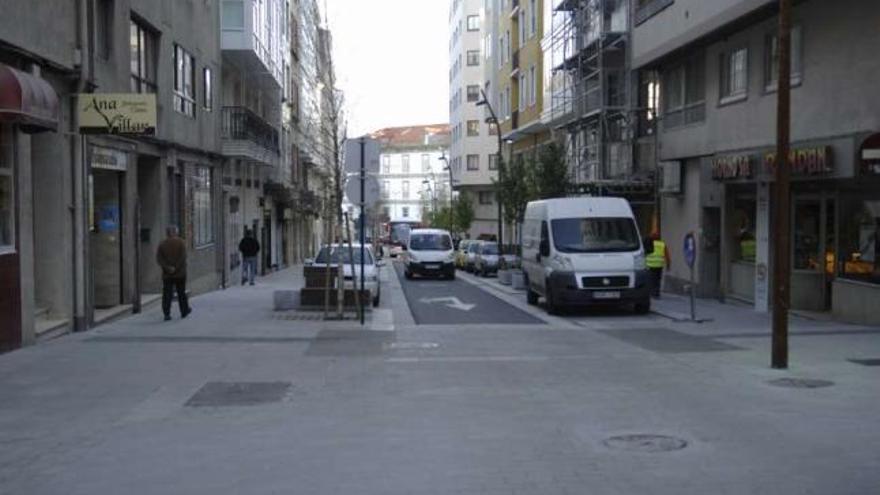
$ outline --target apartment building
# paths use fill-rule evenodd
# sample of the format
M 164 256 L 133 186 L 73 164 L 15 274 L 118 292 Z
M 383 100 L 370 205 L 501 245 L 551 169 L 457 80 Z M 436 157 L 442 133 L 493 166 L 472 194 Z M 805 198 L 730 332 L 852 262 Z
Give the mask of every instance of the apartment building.
M 450 180 L 450 173 L 442 159 L 448 156 L 450 141 L 450 126 L 446 124 L 436 124 L 387 128 L 372 132 L 369 136 L 378 141 L 381 147 L 379 181 L 381 196 L 381 216 L 385 221 L 422 223 L 427 221 L 429 213 L 449 204 L 451 195 Z
M 450 86 L 449 103 L 451 138 L 448 166 L 453 170 L 453 188 L 473 203 L 475 217 L 471 228 L 467 235 L 471 238 L 489 237 L 497 233 L 498 210 L 493 181 L 497 179 L 498 160 L 497 125 L 484 117 L 484 110 L 477 106 L 482 97 L 485 66 L 490 63 L 492 44 L 485 44 L 484 39 L 488 31 L 482 25 L 485 17 L 482 13 L 483 0 L 451 0 L 449 15 L 449 70 Z
M 639 70 L 640 101 L 655 108 L 656 125 L 639 129 L 643 136 L 654 128 L 662 171 L 661 229 L 674 261 L 666 276 L 667 287 L 680 289 L 688 278 L 680 247 L 685 233 L 696 232 L 700 240 L 696 266 L 699 294 L 748 301 L 760 312 L 770 307 L 771 221 L 776 206 L 772 194 L 775 166 L 775 119 L 778 55 L 776 2 L 769 0 L 647 0 L 638 2 L 633 35 L 633 67 Z M 796 310 L 828 312 L 840 320 L 880 324 L 876 301 L 880 299 L 880 173 L 879 160 L 880 104 L 874 83 L 880 76 L 873 49 L 880 44 L 880 34 L 874 27 L 880 19 L 880 4 L 850 0 L 831 2 L 808 0 L 794 4 L 792 40 L 792 153 L 786 162 L 793 172 L 791 305 Z

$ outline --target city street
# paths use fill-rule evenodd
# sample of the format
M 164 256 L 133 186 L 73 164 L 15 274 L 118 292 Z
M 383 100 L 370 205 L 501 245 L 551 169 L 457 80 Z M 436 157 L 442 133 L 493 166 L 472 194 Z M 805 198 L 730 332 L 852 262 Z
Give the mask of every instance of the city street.
M 433 494 L 588 493 L 592 494 L 669 493 L 866 494 L 879 487 L 876 416 L 880 386 L 876 369 L 847 360 L 880 356 L 880 329 L 795 320 L 796 331 L 810 335 L 793 338 L 794 368 L 787 372 L 768 369 L 766 329 L 752 327 L 749 316 L 729 323 L 742 309 L 712 310 L 718 319 L 705 325 L 677 323 L 657 313 L 642 317 L 610 312 L 549 318 L 491 280 L 461 274 L 456 282 L 406 281 L 393 270 L 384 272 L 383 305 L 371 313 L 363 329 L 355 321 L 321 322 L 318 313 L 271 311 L 272 290 L 300 285 L 299 267 L 261 279 L 255 287 L 237 287 L 193 298 L 194 314 L 165 324 L 156 308 L 93 330 L 0 356 L 0 494 L 170 493 Z M 821 388 L 785 388 L 770 382 L 783 378 L 827 380 L 832 385 Z

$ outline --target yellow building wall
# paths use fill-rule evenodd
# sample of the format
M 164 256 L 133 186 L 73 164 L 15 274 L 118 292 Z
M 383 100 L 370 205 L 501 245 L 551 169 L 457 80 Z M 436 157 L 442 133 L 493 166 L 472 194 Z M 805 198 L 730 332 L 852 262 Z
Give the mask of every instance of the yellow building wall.
M 519 112 L 517 129 L 539 120 L 543 110 L 543 51 L 541 45 L 544 29 L 543 8 L 544 0 L 536 1 L 537 19 L 537 27 L 535 35 L 530 35 L 530 17 L 529 0 L 520 0 L 520 9 L 526 6 L 526 33 L 527 39 L 524 45 L 520 47 L 520 40 L 519 13 L 515 18 L 511 17 L 510 1 L 508 1 L 508 8 L 499 13 L 499 34 L 503 35 L 509 30 L 511 34 L 511 54 L 519 50 L 519 72 L 515 77 L 511 77 L 512 67 L 512 56 L 510 62 L 506 62 L 496 73 L 496 79 L 499 83 L 500 94 L 502 98 L 507 87 L 511 88 L 510 104 L 511 111 L 519 110 L 519 101 L 520 89 L 519 78 L 522 73 L 528 78 L 530 67 L 534 65 L 535 69 L 536 95 L 536 101 L 534 105 L 526 104 L 526 108 Z M 502 135 L 512 131 L 512 119 L 505 119 L 501 124 Z M 493 41 L 498 45 L 498 38 Z

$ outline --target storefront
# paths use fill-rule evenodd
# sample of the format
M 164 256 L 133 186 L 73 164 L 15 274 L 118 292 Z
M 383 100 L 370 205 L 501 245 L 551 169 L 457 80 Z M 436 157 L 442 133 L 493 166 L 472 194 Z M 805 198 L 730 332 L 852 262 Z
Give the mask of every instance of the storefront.
M 788 161 L 792 172 L 791 235 L 791 308 L 797 310 L 824 312 L 832 311 L 841 320 L 867 322 L 875 311 L 880 316 L 880 308 L 860 307 L 861 316 L 852 316 L 854 308 L 844 309 L 843 292 L 871 292 L 872 285 L 879 284 L 875 262 L 877 226 L 880 211 L 880 174 L 870 174 L 871 167 L 859 167 L 855 160 L 858 138 L 850 137 L 795 145 Z M 725 296 L 754 303 L 756 310 L 765 311 L 770 308 L 772 263 L 771 248 L 773 233 L 773 183 L 777 159 L 773 150 L 762 149 L 715 156 L 711 160 L 712 180 L 722 183 L 724 188 L 722 258 L 722 283 Z
M 128 153 L 100 146 L 92 146 L 90 150 L 90 172 L 88 184 L 89 251 L 91 272 L 92 300 L 95 309 L 105 309 L 120 305 L 125 303 L 124 290 L 123 237 L 126 230 L 123 222 L 129 214 L 125 206 L 125 185 L 129 164 Z

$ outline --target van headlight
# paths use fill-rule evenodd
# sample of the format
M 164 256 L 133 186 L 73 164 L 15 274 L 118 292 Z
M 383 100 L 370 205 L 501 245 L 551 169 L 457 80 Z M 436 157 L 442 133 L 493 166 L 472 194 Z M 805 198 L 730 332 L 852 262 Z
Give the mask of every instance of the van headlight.
M 646 269 L 646 260 L 645 256 L 641 254 L 634 255 L 634 271 L 641 271 Z
M 557 270 L 568 271 L 574 271 L 574 266 L 572 261 L 569 257 L 556 254 L 551 259 L 551 267 Z

